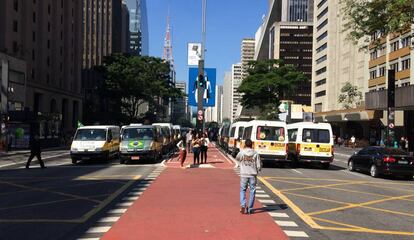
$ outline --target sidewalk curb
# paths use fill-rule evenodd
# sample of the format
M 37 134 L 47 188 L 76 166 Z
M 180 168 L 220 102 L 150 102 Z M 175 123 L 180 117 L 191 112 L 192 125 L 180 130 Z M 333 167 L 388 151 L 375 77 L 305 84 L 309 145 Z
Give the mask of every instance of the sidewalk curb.
M 334 153 L 334 155 L 336 155 L 349 158 L 350 156 L 351 158 L 352 154 L 348 154 L 338 153 Z

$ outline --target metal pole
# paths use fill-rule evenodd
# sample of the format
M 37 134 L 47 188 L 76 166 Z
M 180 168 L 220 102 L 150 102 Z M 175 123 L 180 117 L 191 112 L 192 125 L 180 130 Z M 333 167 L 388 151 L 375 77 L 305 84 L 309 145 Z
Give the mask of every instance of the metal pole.
M 200 59 L 198 65 L 198 77 L 203 76 L 204 76 L 204 69 L 205 51 L 206 29 L 206 0 L 202 0 L 202 35 L 201 50 Z M 199 84 L 197 84 L 197 93 L 198 91 L 197 100 L 197 125 L 196 127 L 198 132 L 201 133 L 203 132 L 204 122 L 204 108 L 203 103 L 204 87 Z

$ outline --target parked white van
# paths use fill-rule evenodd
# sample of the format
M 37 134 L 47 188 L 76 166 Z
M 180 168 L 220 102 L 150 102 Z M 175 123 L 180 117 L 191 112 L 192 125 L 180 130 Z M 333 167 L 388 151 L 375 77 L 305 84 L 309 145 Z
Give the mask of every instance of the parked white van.
M 334 158 L 334 146 L 332 129 L 330 124 L 328 123 L 299 122 L 301 123 L 288 124 L 289 153 L 289 157 L 296 166 L 299 162 L 312 162 L 321 163 L 324 168 L 328 169 Z
M 230 125 L 230 132 L 228 146 L 228 151 L 235 157 L 240 150 L 240 146 L 241 138 L 243 133 L 244 127 L 247 123 L 248 122 L 236 122 Z
M 277 121 L 270 121 L 254 120 L 247 123 L 244 127 L 241 149 L 245 147 L 245 140 L 250 139 L 253 143 L 253 148 L 259 153 L 261 160 L 269 160 L 273 161 L 284 162 L 288 161 L 287 154 L 287 148 L 288 144 L 287 135 L 287 126 L 285 122 Z

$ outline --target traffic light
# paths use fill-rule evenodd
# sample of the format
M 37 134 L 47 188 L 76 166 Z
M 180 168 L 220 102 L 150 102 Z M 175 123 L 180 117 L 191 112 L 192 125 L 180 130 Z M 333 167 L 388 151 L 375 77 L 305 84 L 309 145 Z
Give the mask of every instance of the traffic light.
M 199 87 L 200 87 L 204 88 L 205 86 L 205 80 L 204 76 L 200 74 L 198 77 L 198 83 Z

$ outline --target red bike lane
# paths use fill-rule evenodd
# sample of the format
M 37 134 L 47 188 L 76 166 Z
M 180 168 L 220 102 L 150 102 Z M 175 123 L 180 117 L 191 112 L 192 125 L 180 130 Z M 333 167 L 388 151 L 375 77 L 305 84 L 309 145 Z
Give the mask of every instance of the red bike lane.
M 251 239 L 288 239 L 285 234 L 264 209 L 262 205 L 256 201 L 255 205 L 256 213 L 249 215 L 243 215 L 239 213 L 239 178 L 232 168 L 234 164 L 214 147 L 209 147 L 209 163 L 196 167 L 180 168 L 178 161 L 174 159 L 166 164 L 167 168 L 142 195 L 112 227 L 101 239 L 107 240 L 132 239 Z M 188 154 L 185 166 L 193 163 L 192 154 Z

